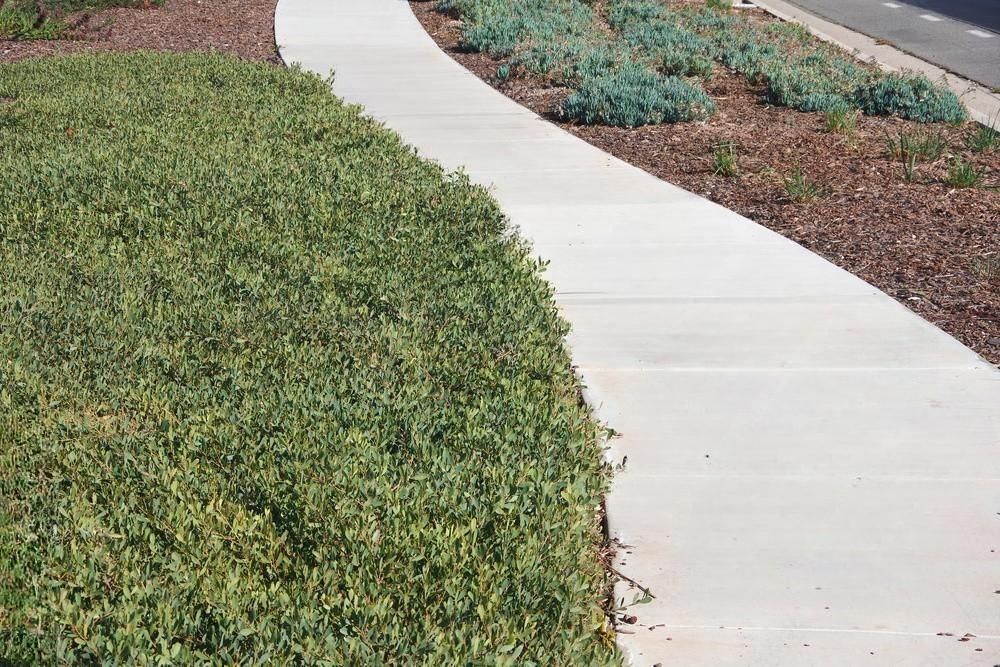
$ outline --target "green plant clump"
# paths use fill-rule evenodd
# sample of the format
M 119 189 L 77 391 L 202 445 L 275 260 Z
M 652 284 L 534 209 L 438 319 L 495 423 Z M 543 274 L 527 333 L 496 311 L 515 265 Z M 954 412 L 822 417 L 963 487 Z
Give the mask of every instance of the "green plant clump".
M 7 664 L 597 665 L 617 663 L 599 606 L 606 577 L 595 556 L 600 534 L 594 516 L 604 485 L 596 425 L 582 406 L 562 342 L 566 328 L 527 248 L 510 234 L 495 202 L 482 189 L 421 159 L 390 132 L 334 98 L 324 80 L 299 72 L 222 57 L 139 53 L 29 60 L 0 67 L 0 169 L 0 570 L 0 662 Z
M 784 179 L 784 186 L 787 194 L 793 202 L 802 204 L 809 203 L 824 195 L 824 188 L 818 183 L 809 179 L 803 170 L 799 167 L 795 167 L 791 174 Z
M 957 155 L 949 168 L 947 180 L 948 184 L 955 188 L 965 188 L 976 187 L 980 185 L 985 174 L 985 168 L 978 168 L 972 163 L 963 160 Z
M 652 21 L 648 22 L 634 21 L 624 26 L 621 34 L 626 43 L 636 51 L 645 55 L 657 70 L 667 75 L 707 77 L 711 74 L 714 51 L 711 42 L 680 26 L 664 21 Z
M 436 6 L 442 11 L 457 13 L 463 18 L 462 35 L 462 46 L 470 51 L 487 53 L 496 57 L 508 57 L 520 46 L 526 44 L 553 44 L 569 38 L 588 36 L 593 28 L 593 13 L 590 7 L 578 0 L 468 0 L 440 0 Z
M 830 107 L 824 114 L 824 126 L 827 132 L 839 134 L 853 135 L 856 129 L 858 116 L 858 112 L 846 105 Z
M 565 119 L 588 124 L 598 124 L 623 127 L 637 127 L 643 125 L 705 119 L 715 111 L 714 103 L 703 90 L 677 77 L 662 77 L 634 63 L 630 63 L 611 74 L 588 79 L 581 85 L 580 89 L 568 97 L 561 106 L 561 114 Z
M 732 142 L 723 142 L 713 147 L 713 175 L 718 175 L 726 177 L 734 177 L 739 175 L 737 145 Z
M 974 152 L 981 153 L 989 153 L 1000 148 L 1000 118 L 1000 114 L 998 117 L 992 120 L 992 125 L 987 125 L 976 123 L 973 132 L 967 142 L 968 147 Z
M 143 0 L 46 0 L 42 3 L 35 0 L 0 0 L 0 39 L 23 40 L 42 40 L 57 39 L 64 36 L 70 28 L 63 19 L 67 14 L 83 10 L 113 7 L 129 7 L 143 4 Z M 164 0 L 152 0 L 151 4 L 162 5 Z
M 666 90 L 660 77 L 643 78 L 653 89 L 642 94 L 630 84 L 639 82 L 631 73 L 634 64 L 661 75 L 710 79 L 716 60 L 744 76 L 751 86 L 762 85 L 765 99 L 773 104 L 810 112 L 843 109 L 859 110 L 870 115 L 894 115 L 922 122 L 962 122 L 968 116 L 959 99 L 949 90 L 915 74 L 885 74 L 844 56 L 836 47 L 818 41 L 802 25 L 780 22 L 762 26 L 728 10 L 728 4 L 722 1 L 698 5 L 687 3 L 668 4 L 658 0 L 608 0 L 602 4 L 581 0 L 438 0 L 438 8 L 461 16 L 463 47 L 507 59 L 497 71 L 501 79 L 525 75 L 541 78 L 552 84 L 571 88 L 575 96 L 570 109 L 585 106 L 580 100 L 594 95 L 594 88 L 622 87 L 614 82 L 628 72 L 629 90 L 606 95 L 628 101 L 623 105 L 636 108 L 634 113 L 607 113 L 606 118 L 642 116 Z M 682 109 L 705 92 L 697 80 L 687 80 L 684 86 L 672 85 L 670 90 L 679 95 L 670 105 Z M 674 122 L 687 119 L 687 114 L 649 112 L 649 122 Z
M 948 89 L 934 84 L 924 76 L 911 74 L 900 74 L 894 73 L 881 76 L 869 85 L 860 87 L 856 92 L 855 99 L 857 105 L 866 115 L 897 115 L 904 118 L 921 122 L 944 122 L 959 124 L 967 120 L 968 114 L 958 97 Z
M 920 131 L 901 131 L 894 137 L 886 133 L 886 145 L 889 156 L 894 159 L 900 160 L 904 168 L 904 176 L 907 181 L 912 181 L 916 178 L 917 168 L 920 161 L 934 162 L 939 159 L 947 148 L 947 141 L 942 132 Z

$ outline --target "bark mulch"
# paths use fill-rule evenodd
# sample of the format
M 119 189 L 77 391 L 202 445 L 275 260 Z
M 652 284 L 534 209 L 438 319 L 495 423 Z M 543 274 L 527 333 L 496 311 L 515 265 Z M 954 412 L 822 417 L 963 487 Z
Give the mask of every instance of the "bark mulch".
M 414 1 L 410 5 L 431 36 L 452 57 L 505 94 L 585 140 L 661 178 L 698 193 L 788 237 L 874 285 L 971 347 L 994 364 L 1000 364 L 1000 190 L 987 188 L 953 189 L 944 182 L 953 154 L 987 169 L 986 184 L 1000 185 L 1000 150 L 986 155 L 968 152 L 965 142 L 973 127 L 927 126 L 892 118 L 859 117 L 855 132 L 848 136 L 826 132 L 822 115 L 768 106 L 761 101 L 761 91 L 749 88 L 744 79 L 718 66 L 706 87 L 719 109 L 709 121 L 628 129 L 561 123 L 554 112 L 569 91 L 534 80 L 497 81 L 495 74 L 500 61 L 459 49 L 460 22 L 433 9 L 433 3 Z M 912 130 L 942 132 L 950 147 L 938 162 L 922 165 L 914 182 L 904 180 L 902 163 L 889 157 L 885 136 Z M 791 202 L 783 183 L 797 167 L 824 189 L 821 198 L 806 204 Z M 714 175 L 713 148 L 726 142 L 737 145 L 739 177 Z M 774 20 L 760 12 L 754 15 L 757 20 Z
M 29 57 L 87 51 L 124 51 L 141 49 L 179 51 L 213 51 L 230 53 L 247 59 L 280 63 L 274 42 L 273 21 L 276 0 L 167 0 L 162 7 L 117 8 L 84 12 L 67 17 L 69 23 L 76 26 L 72 39 L 24 41 L 0 40 L 0 62 L 9 62 Z

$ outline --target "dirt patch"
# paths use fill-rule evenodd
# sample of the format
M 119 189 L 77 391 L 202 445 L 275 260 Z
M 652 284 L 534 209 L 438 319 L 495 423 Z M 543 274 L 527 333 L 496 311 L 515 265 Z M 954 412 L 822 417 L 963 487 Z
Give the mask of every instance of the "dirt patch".
M 273 22 L 276 0 L 167 0 L 163 7 L 118 8 L 82 13 L 66 18 L 74 27 L 73 38 L 50 41 L 22 41 L 0 40 L 0 62 L 8 62 L 34 56 L 91 51 L 124 51 L 140 49 L 179 51 L 211 51 L 231 53 L 252 60 L 279 62 L 274 41 Z
M 705 87 L 719 108 L 708 122 L 652 126 L 630 129 L 560 123 L 556 110 L 569 91 L 530 78 L 499 82 L 495 75 L 501 62 L 483 54 L 463 52 L 459 47 L 461 21 L 433 10 L 433 3 L 413 1 L 411 7 L 430 35 L 457 61 L 508 96 L 596 146 L 655 175 L 723 205 L 786 236 L 878 287 L 996 364 L 1000 364 L 1000 281 L 990 269 L 1000 254 L 1000 189 L 983 188 L 954 189 L 944 182 L 955 155 L 985 170 L 985 185 L 1000 185 L 1000 152 L 976 155 L 964 147 L 973 127 L 929 126 L 893 118 L 860 117 L 851 135 L 826 132 L 822 115 L 764 105 L 761 91 L 748 86 L 743 78 L 718 65 Z M 920 164 L 914 181 L 905 181 L 902 161 L 890 157 L 886 138 L 905 132 L 940 132 L 949 146 L 938 161 Z M 794 203 L 785 189 L 785 180 L 798 167 L 824 194 L 809 204 Z M 716 146 L 729 143 L 736 145 L 738 177 L 717 176 L 712 156 Z M 774 20 L 759 11 L 753 18 L 762 21 Z

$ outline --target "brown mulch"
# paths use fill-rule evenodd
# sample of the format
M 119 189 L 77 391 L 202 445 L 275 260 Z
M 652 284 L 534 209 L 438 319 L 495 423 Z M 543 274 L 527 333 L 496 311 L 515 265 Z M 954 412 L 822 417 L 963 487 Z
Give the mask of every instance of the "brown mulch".
M 80 13 L 66 18 L 70 23 L 77 26 L 73 33 L 73 38 L 50 41 L 22 41 L 0 40 L 0 62 L 9 62 L 35 56 L 88 51 L 125 51 L 141 49 L 176 51 L 223 52 L 253 60 L 279 62 L 274 41 L 273 22 L 276 0 L 166 0 L 163 7 L 118 8 Z
M 971 153 L 964 147 L 972 126 L 957 128 L 941 124 L 931 128 L 947 137 L 949 149 L 935 164 L 922 164 L 914 183 L 904 181 L 902 164 L 887 155 L 886 134 L 929 128 L 900 119 L 861 117 L 852 136 L 825 132 L 821 115 L 764 105 L 759 90 L 750 89 L 743 78 L 719 67 L 705 87 L 719 108 L 710 121 L 629 129 L 561 123 L 554 113 L 569 91 L 535 81 L 521 79 L 500 83 L 495 76 L 500 60 L 459 50 L 460 22 L 433 10 L 433 3 L 410 2 L 414 12 L 437 43 L 458 62 L 512 98 L 587 141 L 663 179 L 700 194 L 786 236 L 876 286 L 996 364 L 1000 364 L 1000 275 L 983 270 L 985 255 L 1000 263 L 1000 189 L 953 189 L 944 182 L 952 154 L 986 168 L 986 184 L 1000 185 L 1000 151 L 985 155 Z M 797 166 L 825 192 L 813 203 L 799 204 L 789 200 L 783 181 Z M 738 146 L 740 175 L 736 179 L 713 175 L 713 147 L 730 141 Z M 774 20 L 759 12 L 757 20 Z

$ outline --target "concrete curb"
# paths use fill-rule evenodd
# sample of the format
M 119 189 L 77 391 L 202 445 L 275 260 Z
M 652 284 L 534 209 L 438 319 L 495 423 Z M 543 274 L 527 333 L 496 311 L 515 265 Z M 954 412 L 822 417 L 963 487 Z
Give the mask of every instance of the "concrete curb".
M 753 0 L 754 5 L 783 20 L 802 24 L 819 38 L 837 45 L 862 59 L 874 61 L 886 70 L 920 72 L 935 81 L 942 81 L 961 98 L 968 108 L 972 119 L 980 123 L 1000 128 L 1000 97 L 985 87 L 878 40 L 817 16 L 805 10 L 781 0 Z
M 623 545 L 615 567 L 654 591 L 655 600 L 629 609 L 639 620 L 619 634 L 619 644 L 634 665 L 984 664 L 1000 653 L 999 597 L 1000 546 L 1000 373 L 968 349 L 866 283 L 751 221 L 627 165 L 546 122 L 489 87 L 439 50 L 402 0 L 279 0 L 275 33 L 284 59 L 325 75 L 336 70 L 335 92 L 398 132 L 422 153 L 492 189 L 516 228 L 549 263 L 547 274 L 562 313 L 573 326 L 568 341 L 596 415 L 620 432 L 609 454 L 614 461 L 628 460 L 608 498 L 608 526 Z M 616 594 L 628 604 L 636 593 L 621 583 Z

